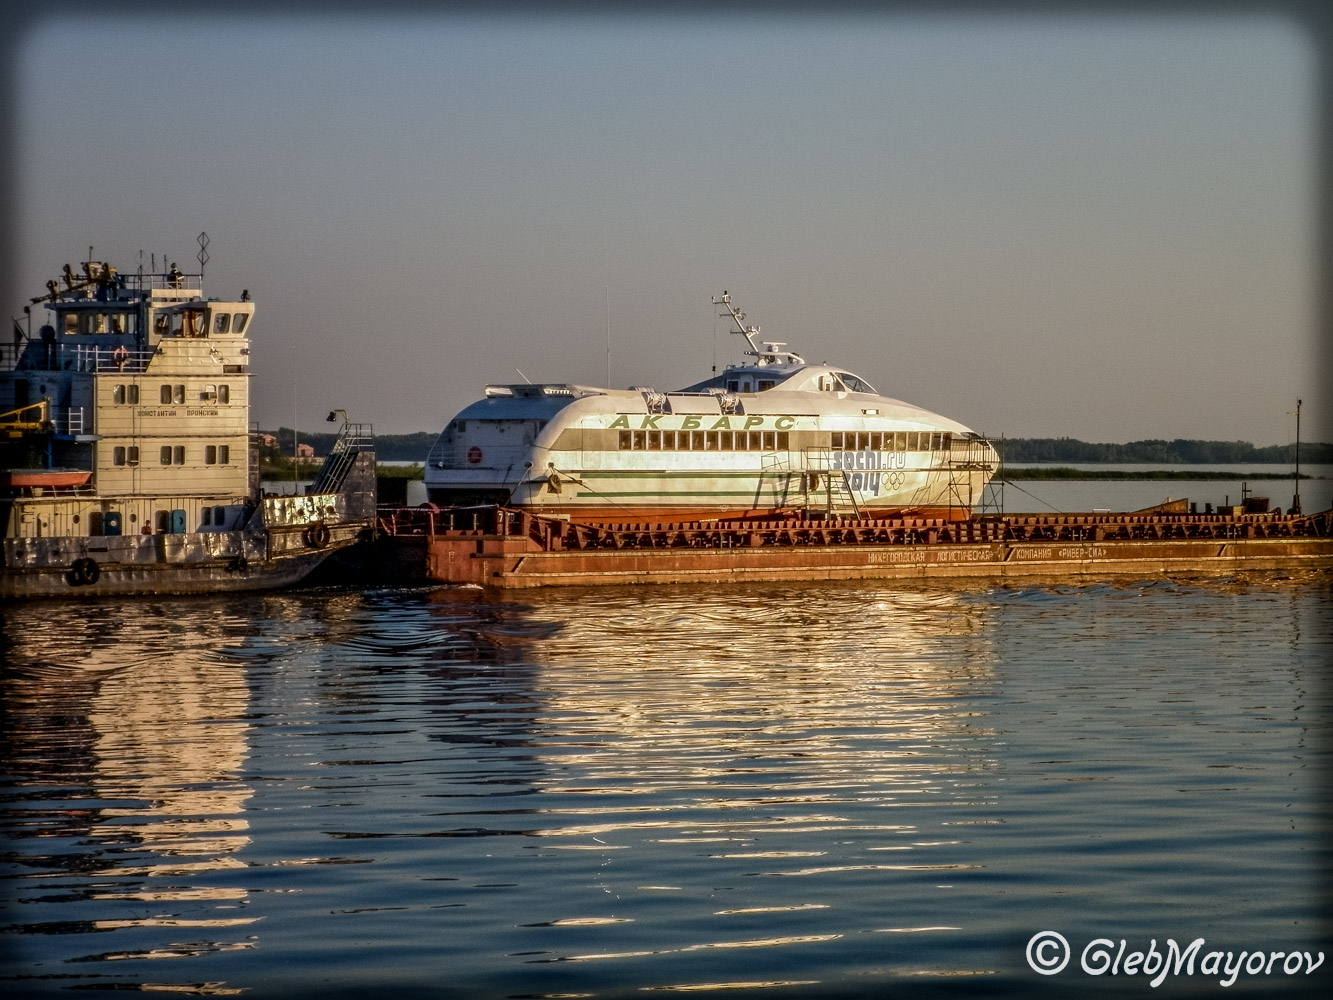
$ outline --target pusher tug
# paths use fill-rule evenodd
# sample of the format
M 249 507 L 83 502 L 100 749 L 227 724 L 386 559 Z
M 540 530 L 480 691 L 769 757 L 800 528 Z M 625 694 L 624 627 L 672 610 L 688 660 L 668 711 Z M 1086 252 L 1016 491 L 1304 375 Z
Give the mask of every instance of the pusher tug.
M 278 587 L 300 581 L 331 553 L 353 542 L 375 523 L 374 442 L 368 426 L 344 422 L 338 441 L 307 495 L 261 496 L 257 436 L 249 427 L 250 333 L 255 307 L 247 291 L 231 302 L 204 298 L 201 285 L 208 237 L 200 234 L 200 275 L 182 274 L 173 263 L 168 273 L 127 275 L 90 258 L 79 275 L 70 268 L 39 298 L 54 315 L 35 337 L 15 322 L 13 346 L 0 348 L 0 598 L 218 592 Z
M 430 501 L 443 506 L 494 504 L 583 523 L 678 521 L 779 515 L 876 516 L 898 513 L 957 520 L 969 517 L 999 461 L 990 443 L 960 423 L 877 392 L 867 381 L 838 367 L 809 363 L 777 341 L 758 341 L 759 327 L 747 326 L 726 292 L 716 300 L 748 343 L 751 363 L 729 366 L 719 375 L 676 392 L 638 386 L 621 391 L 567 384 L 489 385 L 484 398 L 463 409 L 446 427 L 428 454 L 424 479 Z

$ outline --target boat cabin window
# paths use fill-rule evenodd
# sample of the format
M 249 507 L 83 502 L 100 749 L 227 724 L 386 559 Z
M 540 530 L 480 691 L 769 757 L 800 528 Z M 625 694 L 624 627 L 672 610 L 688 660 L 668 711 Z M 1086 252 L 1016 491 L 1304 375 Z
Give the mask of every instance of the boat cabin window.
M 790 435 L 785 431 L 735 431 L 727 430 L 711 431 L 659 430 L 637 431 L 623 430 L 618 432 L 618 450 L 682 451 L 784 451 L 789 449 Z
M 775 380 L 767 379 L 760 379 L 758 382 L 758 387 L 757 391 L 762 392 L 773 388 L 776 384 Z
M 229 454 L 229 445 L 220 445 L 218 448 L 218 463 L 224 465 L 229 464 L 230 459 Z
M 726 383 L 727 392 L 735 393 L 740 391 L 740 383 L 738 379 L 729 379 Z
M 214 320 L 214 332 L 217 334 L 224 334 L 229 332 L 231 315 L 228 313 L 216 313 Z
M 172 454 L 173 465 L 183 465 L 185 461 L 185 450 L 184 446 L 178 445 L 173 447 Z
M 237 334 L 242 333 L 245 327 L 250 314 L 244 313 L 237 313 L 234 317 L 233 332 Z
M 113 448 L 113 464 L 117 466 L 124 466 L 126 463 L 126 448 L 123 446 L 117 446 Z
M 217 464 L 217 448 L 213 445 L 206 445 L 204 451 L 204 461 L 206 465 L 212 465 Z
M 217 388 L 217 401 L 220 403 L 229 403 L 229 385 L 225 384 L 219 384 Z
M 839 372 L 836 377 L 841 381 L 848 391 L 868 393 L 875 393 L 875 389 L 866 382 L 858 377 L 844 372 Z
M 117 384 L 113 386 L 112 399 L 112 404 L 124 404 L 126 400 L 126 388 L 124 384 Z

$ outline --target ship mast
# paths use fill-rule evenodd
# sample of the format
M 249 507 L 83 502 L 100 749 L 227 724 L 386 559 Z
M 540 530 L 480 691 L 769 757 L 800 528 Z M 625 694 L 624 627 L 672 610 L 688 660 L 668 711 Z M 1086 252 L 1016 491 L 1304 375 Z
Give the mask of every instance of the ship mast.
M 787 345 L 782 342 L 763 341 L 762 351 L 755 339 L 761 329 L 757 326 L 745 326 L 745 314 L 734 307 L 728 291 L 724 290 L 721 297 L 712 299 L 712 304 L 723 306 L 728 312 L 718 315 L 723 318 L 729 315 L 739 328 L 732 333 L 739 333 L 745 337 L 751 349 L 744 353 L 757 359 L 756 366 L 765 366 L 775 364 L 804 364 L 804 359 L 793 352 L 779 350 Z

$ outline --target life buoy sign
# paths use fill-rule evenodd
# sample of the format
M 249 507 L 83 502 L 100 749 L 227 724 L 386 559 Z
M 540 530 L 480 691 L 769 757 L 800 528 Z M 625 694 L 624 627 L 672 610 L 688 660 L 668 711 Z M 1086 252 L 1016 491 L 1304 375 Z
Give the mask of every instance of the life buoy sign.
M 483 457 L 483 451 L 476 445 L 470 447 L 467 453 L 467 460 L 469 464 L 480 464 Z

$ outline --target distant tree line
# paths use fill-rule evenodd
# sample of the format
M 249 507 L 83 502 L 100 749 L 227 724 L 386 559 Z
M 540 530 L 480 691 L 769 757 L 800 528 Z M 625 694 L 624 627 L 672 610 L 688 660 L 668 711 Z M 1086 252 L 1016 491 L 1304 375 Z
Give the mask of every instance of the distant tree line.
M 1211 441 L 1187 439 L 1162 440 L 1156 439 L 1133 441 L 1125 444 L 1091 443 L 1071 438 L 1011 438 L 992 441 L 1004 461 L 1026 463 L 1067 462 L 1090 463 L 1159 463 L 1182 464 L 1263 463 L 1291 464 L 1295 457 L 1295 444 L 1258 447 L 1243 441 Z M 1301 442 L 1300 459 L 1302 463 L 1333 463 L 1333 443 Z
M 424 463 L 426 456 L 439 433 L 416 432 L 412 434 L 390 435 L 375 435 L 377 461 L 410 461 Z M 329 452 L 337 438 L 337 432 L 299 430 L 295 438 L 298 443 L 311 445 L 316 455 L 321 457 Z M 278 450 L 289 457 L 293 449 L 293 432 L 291 428 L 281 427 L 274 433 L 278 443 Z

